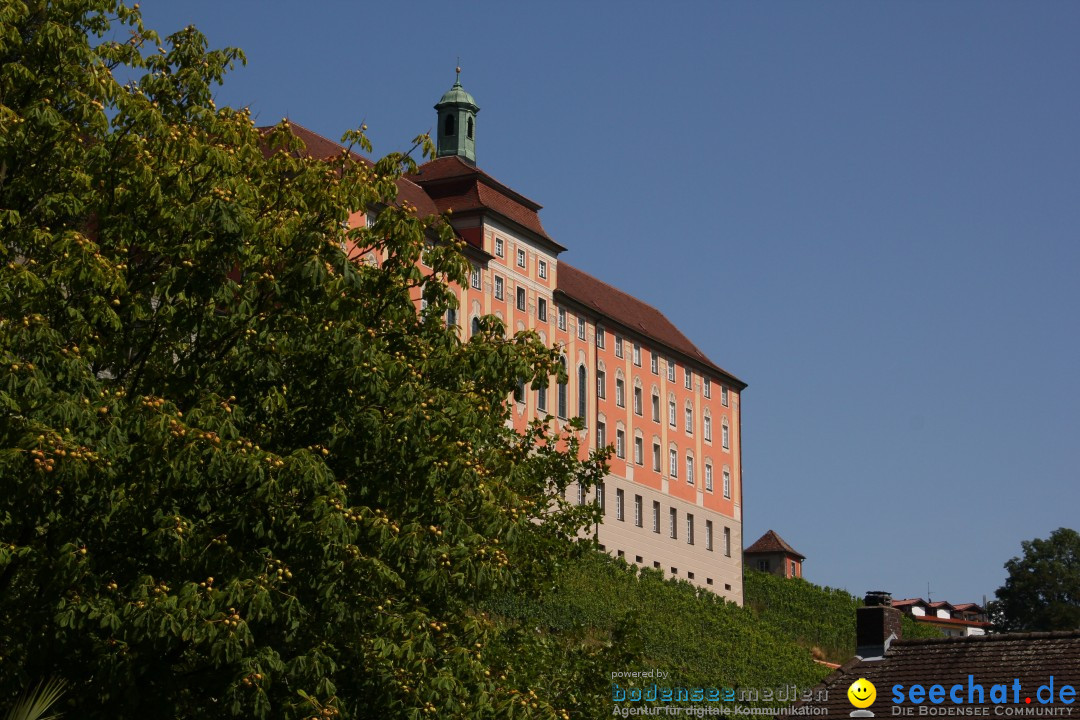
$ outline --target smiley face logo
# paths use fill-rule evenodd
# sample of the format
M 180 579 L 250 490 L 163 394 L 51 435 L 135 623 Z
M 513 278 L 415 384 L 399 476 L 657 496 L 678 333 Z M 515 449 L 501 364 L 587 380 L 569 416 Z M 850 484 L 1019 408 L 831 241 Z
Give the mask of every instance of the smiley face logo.
M 849 700 L 854 707 L 859 708 L 866 708 L 872 705 L 876 698 L 876 689 L 874 685 L 864 678 L 860 678 L 851 684 L 847 692 Z

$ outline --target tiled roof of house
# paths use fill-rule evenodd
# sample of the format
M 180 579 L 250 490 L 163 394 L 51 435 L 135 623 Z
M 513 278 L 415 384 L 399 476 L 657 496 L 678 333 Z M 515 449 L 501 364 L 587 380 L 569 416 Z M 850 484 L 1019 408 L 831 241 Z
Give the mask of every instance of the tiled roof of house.
M 580 304 L 634 332 L 657 341 L 697 363 L 723 375 L 735 382 L 741 390 L 745 384 L 715 364 L 657 309 L 626 293 L 564 262 L 559 262 L 557 270 L 557 291 Z
M 508 187 L 475 166 L 468 163 L 458 156 L 446 156 L 424 163 L 409 179 L 422 186 L 428 193 L 442 212 L 460 213 L 478 210 L 489 210 L 499 214 L 535 234 L 561 251 L 566 249 L 550 238 L 542 226 L 538 213 L 542 206 Z
M 930 606 L 922 598 L 911 598 L 910 599 L 894 600 L 892 602 L 892 607 L 900 609 L 915 605 Z
M 891 716 L 894 705 L 892 689 L 894 685 L 902 685 L 905 693 L 917 683 L 927 691 L 935 684 L 945 688 L 944 702 L 936 706 L 944 714 L 944 710 L 992 706 L 991 690 L 994 685 L 1006 685 L 1006 703 L 995 707 L 1007 712 L 987 711 L 987 716 L 1030 715 L 1037 717 L 1066 714 L 1055 708 L 1068 708 L 1075 705 L 1061 703 L 1060 690 L 1064 685 L 1080 687 L 1080 630 L 1064 632 L 990 635 L 933 639 L 894 641 L 882 659 L 874 660 L 853 659 L 825 679 L 819 688 L 828 690 L 828 701 L 804 703 L 812 707 L 827 707 L 829 718 L 847 717 L 853 709 L 847 697 L 847 689 L 855 679 L 864 678 L 876 686 L 876 700 L 868 709 L 879 718 Z M 1039 687 L 1049 683 L 1052 675 L 1054 684 L 1053 702 L 1039 703 Z M 960 685 L 963 705 L 955 705 L 948 695 L 953 685 Z M 982 698 L 976 690 L 968 704 L 969 683 L 983 687 Z M 1019 680 L 1018 703 L 1014 702 L 1014 680 Z M 911 708 L 912 704 L 908 698 L 904 705 Z M 1049 699 L 1044 690 L 1043 699 Z
M 290 120 L 289 125 L 293 134 L 304 143 L 305 148 L 304 152 L 307 156 L 322 159 L 338 156 L 344 149 L 341 144 L 330 140 L 319 134 L 312 131 L 301 125 Z M 396 181 L 399 201 L 408 202 L 416 207 L 418 213 L 421 217 L 438 214 L 440 210 L 437 206 L 421 187 L 407 178 L 402 178 Z M 351 152 L 350 157 L 353 161 L 367 165 L 372 165 L 371 161 L 355 152 Z
M 772 530 L 769 530 L 760 538 L 749 547 L 744 550 L 744 555 L 749 554 L 762 553 L 760 554 L 782 552 L 796 556 L 801 560 L 806 560 L 804 556 L 793 548 L 776 533 Z
M 940 618 L 934 615 L 929 615 L 915 618 L 916 622 L 924 622 L 930 624 L 937 624 L 945 626 L 984 627 L 992 627 L 992 623 L 988 622 L 968 620 L 961 618 Z
M 984 608 L 976 603 L 962 603 L 954 606 L 957 611 L 966 612 L 964 611 L 984 612 Z

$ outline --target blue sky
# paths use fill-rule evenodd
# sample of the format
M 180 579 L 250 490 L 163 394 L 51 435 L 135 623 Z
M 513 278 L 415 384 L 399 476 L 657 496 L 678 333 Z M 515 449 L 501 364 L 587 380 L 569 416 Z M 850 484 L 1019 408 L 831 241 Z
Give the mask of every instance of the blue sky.
M 407 148 L 411 138 L 434 127 L 433 104 L 452 83 L 459 55 L 464 85 L 481 107 L 477 125 L 478 165 L 546 208 L 540 214 L 548 232 L 570 250 L 562 258 L 659 307 L 717 363 L 750 384 L 743 398 L 745 529 L 747 544 L 771 527 L 807 556 L 806 578 L 855 593 L 884 588 L 899 597 L 920 596 L 962 602 L 992 597 L 1022 541 L 1077 523 L 1080 500 L 1080 100 L 1080 4 L 1064 2 L 481 3 L 223 2 L 143 0 L 148 25 L 164 33 L 195 23 L 214 47 L 239 46 L 249 58 L 218 93 L 219 104 L 250 105 L 262 125 L 288 117 L 333 139 L 365 122 L 378 154 Z

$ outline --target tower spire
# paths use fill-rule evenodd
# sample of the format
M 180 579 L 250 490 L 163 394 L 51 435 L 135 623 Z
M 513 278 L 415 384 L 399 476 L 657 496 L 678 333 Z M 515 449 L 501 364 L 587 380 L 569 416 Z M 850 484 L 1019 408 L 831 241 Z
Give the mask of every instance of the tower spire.
M 475 131 L 476 115 L 480 109 L 471 95 L 461 86 L 460 79 L 461 68 L 459 63 L 456 67 L 455 82 L 434 107 L 438 114 L 437 137 L 437 157 L 458 156 L 471 164 L 475 164 Z

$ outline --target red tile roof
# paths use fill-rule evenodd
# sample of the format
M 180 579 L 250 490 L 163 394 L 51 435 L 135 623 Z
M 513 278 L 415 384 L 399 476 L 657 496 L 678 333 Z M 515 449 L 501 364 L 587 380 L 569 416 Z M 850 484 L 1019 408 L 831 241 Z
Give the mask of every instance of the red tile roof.
M 958 625 L 968 627 L 991 627 L 992 623 L 988 622 L 967 620 L 960 618 L 940 618 L 933 615 L 921 616 L 913 618 L 918 622 L 925 622 L 930 624 L 953 625 Z
M 557 292 L 633 332 L 647 337 L 693 361 L 730 379 L 740 390 L 747 385 L 715 364 L 666 318 L 660 311 L 636 298 L 564 262 L 559 262 L 557 269 Z
M 893 600 L 892 603 L 892 607 L 897 608 L 901 608 L 916 605 L 929 606 L 922 598 L 911 598 L 913 599 Z
M 977 707 L 987 708 L 987 717 L 1019 715 L 1040 717 L 1068 715 L 1064 710 L 1075 705 L 1061 703 L 1060 689 L 1066 684 L 1076 689 L 1080 682 L 1080 629 L 1066 632 L 991 635 L 933 639 L 894 641 L 883 658 L 876 660 L 852 660 L 824 680 L 816 690 L 828 690 L 827 700 L 802 703 L 809 706 L 826 709 L 828 718 L 846 718 L 853 709 L 847 697 L 847 689 L 854 680 L 861 677 L 873 683 L 877 690 L 876 701 L 868 708 L 877 718 L 890 717 L 894 706 L 892 687 L 901 684 L 906 694 L 913 684 L 920 684 L 926 692 L 935 684 L 945 687 L 944 703 L 935 707 L 944 715 L 946 710 L 969 711 Z M 990 694 L 992 685 L 1006 685 L 1006 704 L 994 705 Z M 1042 704 L 1038 695 L 1039 687 L 1050 683 L 1050 675 L 1054 683 L 1053 702 Z M 960 685 L 963 705 L 954 705 L 948 694 L 953 685 Z M 969 683 L 983 687 L 982 699 L 975 690 L 972 704 L 968 704 Z M 1013 680 L 1020 682 L 1019 703 L 1014 702 Z M 912 709 L 912 702 L 908 699 L 901 705 Z M 1006 711 L 1002 715 L 990 707 Z
M 293 135 L 302 141 L 305 147 L 304 154 L 309 157 L 323 159 L 339 156 L 344 149 L 341 144 L 330 140 L 290 120 L 289 125 Z M 407 178 L 401 178 L 396 183 L 399 201 L 407 202 L 415 206 L 420 217 L 439 214 L 440 210 L 422 188 Z M 372 165 L 370 160 L 354 152 L 350 152 L 350 157 L 353 161 L 367 165 Z M 266 131 L 270 128 L 261 128 Z
M 765 534 L 749 547 L 744 550 L 744 555 L 761 553 L 760 554 L 781 552 L 796 556 L 801 560 L 805 560 L 805 556 L 799 553 L 795 550 L 777 534 L 773 531 L 769 529 Z
M 542 206 L 508 187 L 473 165 L 466 162 L 457 156 L 448 156 L 435 159 L 423 165 L 409 178 L 427 191 L 441 211 L 450 211 L 457 214 L 482 210 L 488 210 L 500 215 L 534 234 L 558 251 L 567 249 L 549 237 L 542 225 L 538 213 Z

